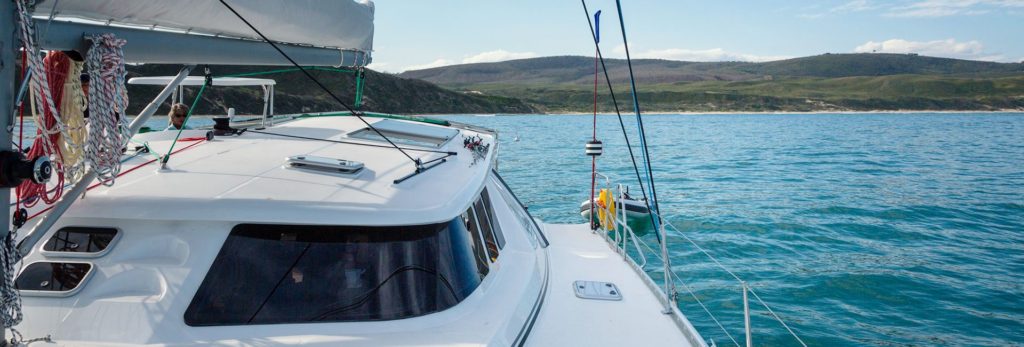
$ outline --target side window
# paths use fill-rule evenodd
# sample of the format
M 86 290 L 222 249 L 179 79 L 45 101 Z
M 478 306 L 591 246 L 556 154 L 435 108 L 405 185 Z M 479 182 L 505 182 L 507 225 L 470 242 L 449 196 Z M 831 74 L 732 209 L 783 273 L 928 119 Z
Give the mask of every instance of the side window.
M 110 244 L 114 241 L 118 233 L 117 229 L 111 228 L 83 227 L 64 227 L 57 231 L 53 235 L 44 245 L 43 250 L 51 252 L 73 253 L 98 255 L 107 249 Z
M 492 262 L 496 261 L 499 254 L 499 248 L 492 229 L 492 224 L 489 218 L 489 215 L 484 207 L 482 199 L 478 199 L 474 204 L 473 208 L 476 212 L 477 220 L 478 220 L 485 247 L 491 261 Z
M 500 223 L 497 222 L 497 218 L 494 211 L 489 195 L 488 190 L 485 188 L 482 193 L 481 198 L 483 202 L 485 211 L 491 224 L 492 230 L 497 243 L 498 249 L 503 249 L 505 243 L 505 239 L 500 227 Z
M 467 211 L 463 213 L 462 218 L 465 224 L 471 240 L 475 260 L 476 260 L 478 270 L 481 276 L 482 277 L 489 272 L 487 257 L 486 252 L 483 247 L 479 232 L 478 226 L 476 222 L 476 216 L 472 207 L 470 207 Z

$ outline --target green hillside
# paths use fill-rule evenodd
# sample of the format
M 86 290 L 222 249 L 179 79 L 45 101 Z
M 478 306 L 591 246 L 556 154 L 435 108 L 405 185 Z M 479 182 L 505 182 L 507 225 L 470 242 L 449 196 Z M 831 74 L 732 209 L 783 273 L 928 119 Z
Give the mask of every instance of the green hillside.
M 366 75 L 362 110 L 389 113 L 532 113 L 538 111 L 534 107 L 515 99 L 493 95 L 481 95 L 451 91 L 421 80 L 407 79 L 388 74 L 367 70 Z M 282 114 L 318 111 L 331 111 L 344 109 L 299 71 L 253 77 L 275 79 L 275 113 Z M 228 107 L 234 107 L 239 114 L 262 114 L 262 90 L 258 87 L 210 87 L 203 93 L 202 100 L 196 107 L 199 114 L 224 114 Z M 354 77 L 350 74 L 327 71 L 313 71 L 312 73 L 345 102 L 351 105 L 354 99 Z M 129 86 L 129 113 L 138 113 L 163 88 L 155 86 Z M 128 66 L 129 77 L 175 75 L 181 66 L 159 65 Z M 282 69 L 277 67 L 211 66 L 213 76 Z M 186 88 L 186 99 L 191 100 L 199 88 Z M 202 68 L 193 71 L 192 76 L 202 75 Z M 165 104 L 157 114 L 168 112 Z
M 634 64 L 641 103 L 648 111 L 775 111 L 868 110 L 983 110 L 1024 109 L 1024 64 L 986 62 L 894 54 L 828 54 L 763 63 L 735 62 L 685 62 L 658 60 L 635 60 Z M 593 57 L 546 57 L 495 63 L 461 65 L 405 72 L 402 77 L 423 79 L 453 89 L 521 99 L 547 112 L 586 111 L 593 100 Z M 621 99 L 626 101 L 628 94 L 628 71 L 623 60 L 608 60 L 609 74 Z M 602 78 L 602 111 L 612 111 L 611 102 Z

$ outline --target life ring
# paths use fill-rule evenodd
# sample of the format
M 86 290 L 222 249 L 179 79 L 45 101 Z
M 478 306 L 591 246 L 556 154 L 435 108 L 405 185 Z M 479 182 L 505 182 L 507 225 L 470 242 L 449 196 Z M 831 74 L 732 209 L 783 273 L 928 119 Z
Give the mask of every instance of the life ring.
M 614 228 L 614 224 L 616 220 L 616 208 L 613 194 L 607 189 L 601 189 L 597 200 L 597 204 L 600 208 L 598 210 L 598 215 L 600 223 L 606 230 L 610 230 Z

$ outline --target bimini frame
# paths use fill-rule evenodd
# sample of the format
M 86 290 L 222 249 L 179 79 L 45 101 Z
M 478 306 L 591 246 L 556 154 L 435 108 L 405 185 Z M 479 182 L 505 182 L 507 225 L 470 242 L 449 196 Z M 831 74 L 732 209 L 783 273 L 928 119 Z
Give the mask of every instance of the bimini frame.
M 265 127 L 272 122 L 274 115 L 274 89 L 277 81 L 270 79 L 265 79 L 234 77 L 214 77 L 212 80 L 212 86 L 247 86 L 262 87 L 263 93 L 262 126 Z M 171 95 L 171 103 L 184 103 L 185 98 L 184 87 L 195 86 L 202 86 L 205 82 L 205 78 L 201 76 L 191 76 L 186 78 L 176 87 L 176 91 Z M 136 77 L 128 80 L 128 84 L 133 85 L 155 85 L 166 86 L 173 82 L 175 76 L 156 76 L 154 77 Z

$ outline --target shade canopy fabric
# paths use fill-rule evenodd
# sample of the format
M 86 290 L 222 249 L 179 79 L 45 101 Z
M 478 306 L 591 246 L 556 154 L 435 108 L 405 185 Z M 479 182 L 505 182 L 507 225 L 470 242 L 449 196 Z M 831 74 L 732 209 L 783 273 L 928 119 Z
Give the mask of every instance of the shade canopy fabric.
M 279 42 L 366 52 L 372 51 L 373 35 L 374 4 L 368 0 L 227 0 L 228 4 L 271 40 Z M 84 0 L 64 1 L 48 0 L 39 3 L 35 9 L 34 17 L 71 18 L 97 22 L 210 35 L 224 36 L 260 40 L 259 36 L 218 0 Z

